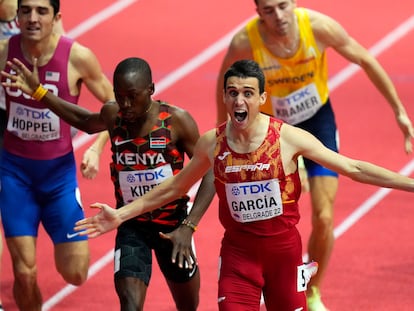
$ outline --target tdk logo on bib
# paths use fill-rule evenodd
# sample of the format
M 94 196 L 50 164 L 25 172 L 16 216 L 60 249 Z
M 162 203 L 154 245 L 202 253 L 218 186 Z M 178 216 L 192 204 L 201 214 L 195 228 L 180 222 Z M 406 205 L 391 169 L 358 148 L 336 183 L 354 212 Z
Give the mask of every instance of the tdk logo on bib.
M 249 185 L 235 186 L 232 190 L 232 194 L 236 195 L 242 195 L 255 194 L 268 192 L 272 192 L 269 181 L 265 184 L 257 184 Z
M 51 111 L 49 110 L 43 111 L 39 111 L 28 108 L 30 107 L 25 107 L 21 106 L 16 109 L 16 114 L 20 116 L 26 116 L 30 118 L 38 120 L 51 119 Z
M 150 191 L 150 190 L 170 177 L 174 175 L 170 163 L 162 166 L 151 169 L 140 170 L 130 171 L 123 171 L 119 172 L 119 180 L 120 188 L 122 192 L 124 202 L 130 202 Z
M 162 168 L 158 171 L 154 171 L 156 170 L 151 171 L 147 171 L 139 172 L 133 174 L 129 174 L 127 177 L 127 181 L 131 183 L 137 182 L 141 183 L 143 182 L 156 181 L 163 180 L 167 177 L 164 172 Z
M 313 88 L 311 89 L 310 87 L 306 87 L 292 93 L 288 96 L 284 98 L 279 98 L 277 99 L 277 103 L 280 107 L 285 106 L 291 106 L 297 104 L 295 103 L 300 103 L 308 98 L 315 98 L 313 97 L 314 95 Z

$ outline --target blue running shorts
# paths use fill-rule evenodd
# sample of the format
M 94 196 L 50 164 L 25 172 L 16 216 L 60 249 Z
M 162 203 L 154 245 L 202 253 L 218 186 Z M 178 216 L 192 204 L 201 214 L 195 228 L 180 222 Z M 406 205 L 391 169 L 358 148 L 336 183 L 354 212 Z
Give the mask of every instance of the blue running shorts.
M 305 121 L 295 125 L 296 126 L 305 130 L 311 133 L 317 138 L 328 148 L 336 152 L 339 150 L 338 145 L 337 128 L 334 115 L 331 104 L 329 98 L 328 100 L 315 115 L 311 118 Z M 322 176 L 329 176 L 338 177 L 337 173 L 324 167 L 319 164 L 312 161 L 308 159 L 304 158 L 304 163 L 309 177 Z
M 51 160 L 35 160 L 17 156 L 2 150 L 2 158 L 0 179 L 1 183 L 0 198 L 0 206 L 2 221 L 6 238 L 22 236 L 30 236 L 37 237 L 40 222 L 54 243 L 74 242 L 88 239 L 75 234 L 73 229 L 75 222 L 85 217 L 81 204 L 79 190 L 76 177 L 76 165 L 73 153 Z

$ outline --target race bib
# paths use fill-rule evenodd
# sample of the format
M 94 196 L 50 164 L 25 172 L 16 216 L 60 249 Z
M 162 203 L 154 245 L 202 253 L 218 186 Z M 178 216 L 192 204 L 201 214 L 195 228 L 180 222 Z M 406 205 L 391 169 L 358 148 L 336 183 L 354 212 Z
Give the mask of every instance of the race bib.
M 41 109 L 30 107 L 14 102 L 10 102 L 9 119 L 8 118 L 7 130 L 20 138 L 24 140 L 39 141 L 46 141 L 55 140 L 60 138 L 60 122 L 58 116 L 48 109 Z
M 307 290 L 307 286 L 310 280 L 310 277 L 312 276 L 307 275 L 306 266 L 306 264 L 304 264 L 297 267 L 297 290 L 298 292 L 302 292 Z
M 123 171 L 119 172 L 119 176 L 120 188 L 122 192 L 124 203 L 128 203 L 143 195 L 162 182 L 173 175 L 173 172 L 170 164 L 166 164 L 166 165 L 152 169 L 143 170 L 135 171 Z
M 272 107 L 273 111 L 273 116 L 282 120 L 289 124 L 295 125 L 308 119 L 315 115 L 317 111 L 321 108 L 322 104 L 319 94 L 315 85 L 312 83 L 292 93 L 285 97 L 281 97 L 271 96 Z
M 264 220 L 276 217 L 283 214 L 283 208 L 279 184 L 278 180 L 273 179 L 273 180 L 239 183 L 230 183 L 225 185 L 227 202 L 230 210 L 230 213 L 235 221 L 242 223 Z

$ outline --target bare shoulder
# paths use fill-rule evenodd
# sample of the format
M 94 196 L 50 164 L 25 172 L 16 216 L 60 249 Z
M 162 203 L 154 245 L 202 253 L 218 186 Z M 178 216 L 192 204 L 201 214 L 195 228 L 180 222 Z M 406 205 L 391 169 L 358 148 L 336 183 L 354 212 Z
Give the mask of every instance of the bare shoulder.
M 201 153 L 211 161 L 212 161 L 214 153 L 214 149 L 216 145 L 216 130 L 214 129 L 210 129 L 212 130 L 209 130 L 201 136 L 197 143 L 195 153 Z
M 97 81 L 102 82 L 102 78 L 103 76 L 100 64 L 95 54 L 88 47 L 84 46 L 77 42 L 74 42 L 71 50 L 69 62 L 69 69 L 70 75 L 76 82 L 80 79 L 88 85 L 88 81 Z M 109 81 L 104 83 L 106 88 L 111 88 Z
M 180 124 L 180 126 L 186 126 L 190 125 L 191 126 L 195 126 L 195 121 L 192 115 L 186 110 L 178 106 L 177 106 L 167 103 L 170 107 L 170 112 L 172 116 L 174 124 Z
M 345 30 L 341 25 L 341 24 L 331 17 L 322 13 L 312 10 L 308 9 L 309 17 L 311 25 L 315 38 L 319 45 L 324 48 L 329 47 L 333 47 L 337 46 L 341 44 L 347 39 L 348 35 Z
M 202 135 L 203 140 L 206 142 L 213 143 L 215 144 L 216 140 L 216 129 L 210 129 Z
M 95 55 L 90 49 L 83 45 L 77 42 L 74 42 L 71 51 L 70 56 L 70 60 L 75 66 L 86 65 L 91 61 L 95 61 L 96 60 L 96 56 Z
M 193 137 L 193 135 L 199 136 L 199 131 L 198 126 L 195 120 L 191 114 L 186 110 L 177 106 L 171 105 L 169 104 L 170 108 L 170 112 L 172 117 L 172 124 L 173 130 L 179 137 L 187 139 L 190 137 Z
M 302 146 L 312 140 L 309 136 L 310 134 L 304 130 L 303 130 L 298 127 L 293 126 L 286 123 L 283 123 L 281 130 L 280 138 L 282 143 L 285 145 L 290 145 L 288 146 L 293 147 L 298 148 L 296 147 Z
M 170 111 L 172 115 L 178 117 L 178 118 L 183 117 L 189 116 L 190 115 L 189 112 L 181 107 L 168 103 L 165 103 L 170 106 Z
M 233 37 L 229 46 L 229 48 L 228 53 L 233 55 L 236 58 L 250 58 L 252 55 L 250 41 L 245 27 L 244 27 L 236 33 Z
M 329 16 L 314 10 L 308 9 L 307 9 L 309 17 L 309 18 L 313 32 L 317 34 L 324 31 L 335 21 L 330 17 Z

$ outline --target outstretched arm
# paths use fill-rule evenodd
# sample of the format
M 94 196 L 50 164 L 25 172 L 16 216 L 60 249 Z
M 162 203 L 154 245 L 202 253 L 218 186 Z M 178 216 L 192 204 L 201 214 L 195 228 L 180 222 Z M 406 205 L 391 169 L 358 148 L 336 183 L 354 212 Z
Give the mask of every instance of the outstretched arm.
M 105 204 L 96 203 L 91 207 L 96 207 L 102 209 L 99 213 L 91 217 L 81 220 L 76 223 L 75 230 L 81 232 L 81 235 L 87 235 L 90 237 L 96 237 L 100 235 L 116 228 L 123 222 L 134 217 L 161 207 L 187 193 L 191 186 L 207 173 L 211 165 L 212 153 L 215 143 L 215 131 L 212 130 L 202 136 L 198 141 L 194 150 L 194 155 L 186 166 L 176 175 L 166 180 L 150 191 L 128 204 L 116 210 L 111 208 Z
M 311 11 L 311 19 L 316 39 L 322 48 L 331 47 L 342 56 L 349 61 L 361 67 L 378 91 L 382 94 L 393 110 L 398 125 L 403 133 L 405 150 L 408 154 L 412 152 L 412 140 L 414 136 L 414 130 L 410 119 L 407 114 L 406 110 L 399 97 L 396 89 L 391 79 L 379 62 L 370 52 L 349 35 L 341 25 L 331 18 L 325 15 Z
M 368 162 L 350 158 L 335 152 L 327 148 L 317 139 L 309 133 L 299 128 L 287 124 L 283 124 L 281 132 L 281 142 L 282 158 L 284 162 L 284 166 L 288 173 L 293 170 L 291 164 L 293 159 L 299 155 L 303 156 L 318 163 L 323 166 L 340 174 L 348 177 L 358 182 L 383 187 L 396 189 L 410 192 L 414 192 L 414 179 L 408 177 Z

